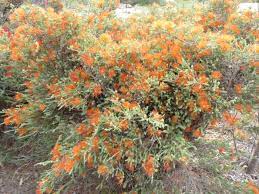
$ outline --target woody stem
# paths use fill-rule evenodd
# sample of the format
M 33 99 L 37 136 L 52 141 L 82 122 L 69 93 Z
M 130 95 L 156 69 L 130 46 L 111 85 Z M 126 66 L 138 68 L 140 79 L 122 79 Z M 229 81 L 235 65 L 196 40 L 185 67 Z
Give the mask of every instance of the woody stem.
M 239 155 L 237 147 L 236 138 L 234 133 L 234 129 L 232 127 L 231 132 L 233 139 L 234 146 L 237 158 L 239 159 Z

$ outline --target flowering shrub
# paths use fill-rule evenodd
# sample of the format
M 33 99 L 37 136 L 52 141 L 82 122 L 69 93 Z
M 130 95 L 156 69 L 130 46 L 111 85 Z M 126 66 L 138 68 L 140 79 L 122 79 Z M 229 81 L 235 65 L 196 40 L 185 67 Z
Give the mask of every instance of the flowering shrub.
M 70 176 L 83 176 L 90 172 L 100 175 L 104 181 L 114 179 L 118 185 L 126 190 L 138 190 L 154 180 L 161 180 L 163 175 L 173 170 L 178 163 L 185 163 L 188 159 L 188 148 L 192 145 L 189 141 L 202 135 L 208 125 L 214 125 L 221 113 L 234 105 L 238 111 L 250 111 L 250 105 L 254 97 L 250 90 L 254 88 L 256 47 L 255 42 L 258 37 L 255 20 L 256 15 L 249 12 L 241 14 L 236 13 L 229 1 L 224 1 L 223 8 L 220 0 L 208 6 L 197 7 L 196 11 L 176 10 L 165 7 L 144 18 L 134 17 L 124 21 L 114 17 L 113 12 L 102 3 L 97 3 L 98 11 L 82 19 L 71 12 L 64 10 L 57 13 L 51 8 L 45 9 L 35 6 L 21 6 L 10 17 L 11 36 L 6 42 L 5 52 L 9 60 L 8 64 L 14 67 L 19 77 L 23 77 L 25 90 L 15 95 L 16 106 L 6 110 L 5 125 L 15 125 L 17 134 L 25 138 L 40 138 L 50 134 L 56 142 L 51 151 L 50 169 L 45 173 L 37 191 L 50 193 L 56 191 L 59 185 Z M 236 121 L 231 112 L 224 112 L 224 118 L 232 125 Z M 226 8 L 227 14 L 221 15 Z
M 17 92 L 21 91 L 23 89 L 21 84 L 22 82 L 22 78 L 20 78 L 18 74 L 16 69 L 9 62 L 9 58 L 8 54 L 9 50 L 9 44 L 8 46 L 11 36 L 11 34 L 8 28 L 6 26 L 2 28 L 0 28 L 0 51 L 1 49 L 0 58 L 0 108 L 1 112 L 4 108 L 10 107 L 14 101 L 14 98 Z M 1 114 L 2 115 L 2 111 Z M 1 117 L 2 120 L 2 116 Z

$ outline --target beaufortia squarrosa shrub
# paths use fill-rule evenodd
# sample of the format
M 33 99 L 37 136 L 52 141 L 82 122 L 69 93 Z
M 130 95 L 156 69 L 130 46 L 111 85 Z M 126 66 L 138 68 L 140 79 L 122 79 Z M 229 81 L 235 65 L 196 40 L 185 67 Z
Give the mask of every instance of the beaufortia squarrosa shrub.
M 19 92 L 23 90 L 23 86 L 22 85 L 23 79 L 19 76 L 20 74 L 18 73 L 16 68 L 14 68 L 13 64 L 10 63 L 9 58 L 9 43 L 11 35 L 11 33 L 7 27 L 8 26 L 3 26 L 0 30 L 0 52 L 1 50 L 0 57 L 0 121 L 1 125 L 3 123 L 2 122 L 4 114 L 2 111 L 7 108 L 11 107 L 15 102 L 15 98 L 19 98 Z
M 50 160 L 46 164 L 52 165 L 39 183 L 38 192 L 55 192 L 70 177 L 87 176 L 89 172 L 100 176 L 104 183 L 114 179 L 118 188 L 129 190 L 141 190 L 147 185 L 158 180 L 174 169 L 177 163 L 185 163 L 188 159 L 188 148 L 192 139 L 202 136 L 207 126 L 215 124 L 216 119 L 220 118 L 222 111 L 226 120 L 231 124 L 235 122 L 232 112 L 225 112 L 231 107 L 236 106 L 238 111 L 250 111 L 252 102 L 256 99 L 253 95 L 256 62 L 255 57 L 258 48 L 255 43 L 258 37 L 255 20 L 257 15 L 250 12 L 236 13 L 233 1 L 213 1 L 210 5 L 197 6 L 194 11 L 172 9 L 172 7 L 156 8 L 155 12 L 144 17 L 135 16 L 123 21 L 115 17 L 112 11 L 99 2 L 98 10 L 83 17 L 79 17 L 73 12 L 65 10 L 57 12 L 50 8 L 46 9 L 35 6 L 23 6 L 15 11 L 10 17 L 10 36 L 5 43 L 5 51 L 10 63 L 24 80 L 24 90 L 16 95 L 16 106 L 6 110 L 5 124 L 14 126 L 18 135 L 26 139 L 39 139 L 48 136 L 51 140 L 46 147 L 52 147 Z

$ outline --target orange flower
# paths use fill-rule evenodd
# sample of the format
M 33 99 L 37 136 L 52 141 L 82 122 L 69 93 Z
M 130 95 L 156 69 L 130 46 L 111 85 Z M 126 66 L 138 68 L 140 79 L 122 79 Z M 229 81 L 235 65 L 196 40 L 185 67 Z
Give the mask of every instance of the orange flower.
M 93 168 L 94 166 L 94 160 L 92 156 L 90 155 L 88 155 L 87 158 L 87 167 L 89 168 Z
M 213 71 L 211 75 L 213 79 L 220 80 L 222 76 L 221 72 L 219 71 Z
M 87 130 L 86 125 L 84 124 L 80 124 L 76 129 L 77 133 L 81 135 L 85 133 Z
M 197 56 L 198 59 L 203 57 L 210 56 L 212 53 L 213 52 L 209 49 L 205 49 L 207 50 L 204 50 L 200 52 L 199 53 Z
M 175 63 L 171 66 L 176 69 L 179 68 L 180 64 L 176 63 Z
M 102 88 L 100 84 L 98 84 L 94 87 L 93 91 L 93 95 L 96 97 L 98 97 L 101 93 L 102 95 Z
M 259 61 L 252 61 L 250 64 L 251 67 L 254 67 L 259 68 Z
M 86 115 L 88 117 L 90 124 L 91 125 L 93 126 L 98 125 L 100 118 L 101 113 L 99 109 L 97 108 L 91 108 L 87 110 Z
M 250 180 L 247 184 L 247 188 L 252 191 L 253 191 L 254 194 L 258 194 L 259 192 L 259 188 L 251 181 Z
M 203 75 L 200 75 L 199 80 L 200 78 L 200 83 L 203 84 L 207 84 L 208 83 L 208 79 L 206 75 L 205 74 L 201 74 Z
M 183 85 L 183 86 L 186 85 L 188 82 L 187 76 L 184 72 L 180 72 L 178 76 L 175 81 L 177 85 L 180 85 L 178 86 Z
M 10 58 L 11 60 L 19 62 L 19 61 L 23 61 L 24 59 L 23 55 L 19 52 L 22 52 L 18 49 L 20 48 L 15 47 L 17 48 L 13 48 L 11 51 L 11 55 Z
M 99 165 L 97 170 L 98 174 L 103 176 L 109 173 L 109 168 L 105 165 Z
M 63 158 L 59 161 L 55 161 L 55 163 L 53 163 L 52 168 L 54 172 L 56 177 L 60 176 L 62 170 L 64 170 L 64 166 L 65 162 L 64 163 L 64 158 Z
M 136 107 L 137 105 L 137 103 L 133 103 L 135 102 L 131 103 L 127 101 L 126 101 L 124 102 L 123 102 L 122 106 L 127 109 L 132 109 Z
M 79 77 L 79 73 L 75 70 L 75 71 L 70 72 L 69 76 L 71 81 L 74 82 L 79 82 L 80 81 Z
M 200 49 L 204 49 L 207 45 L 207 41 L 206 40 L 202 40 L 198 43 L 197 48 Z
M 218 149 L 219 153 L 224 154 L 225 152 L 225 148 L 223 147 L 219 147 Z
M 129 88 L 124 87 L 123 85 L 119 90 L 121 93 L 125 95 L 126 94 L 127 94 L 129 90 L 127 89 Z
M 60 153 L 61 145 L 59 144 L 55 144 L 55 145 L 52 150 L 51 152 L 52 154 L 52 160 L 54 161 L 59 158 L 61 157 L 61 151 Z
M 10 125 L 11 123 L 11 117 L 5 117 L 4 120 L 4 124 L 6 125 Z
M 77 97 L 75 97 L 70 100 L 70 104 L 74 106 L 78 106 L 82 104 L 80 103 L 82 103 L 81 98 Z
M 46 109 L 46 105 L 44 104 L 40 104 L 39 107 L 40 110 L 43 111 Z
M 210 20 L 212 20 L 216 17 L 214 13 L 212 12 L 208 12 L 207 15 Z
M 218 87 L 215 91 L 215 93 L 218 97 L 219 95 L 220 97 L 221 91 Z
M 192 92 L 196 94 L 200 93 L 202 89 L 202 86 L 199 84 L 195 84 L 192 88 Z
M 100 75 L 104 75 L 106 71 L 106 68 L 104 67 L 100 67 L 99 70 Z
M 79 142 L 77 145 L 76 144 L 73 148 L 73 153 L 74 157 L 78 156 L 80 154 L 81 150 L 85 149 L 87 147 L 87 143 L 84 141 Z
M 106 131 L 102 131 L 101 134 L 103 137 L 109 137 L 110 132 Z M 107 124 L 104 126 L 108 128 L 110 126 L 109 123 L 105 123 Z
M 39 79 L 40 75 L 40 72 L 36 72 L 35 74 L 34 72 L 34 77 L 35 79 Z
M 36 189 L 35 193 L 38 194 L 44 194 L 42 193 L 40 188 L 36 188 Z
M 18 111 L 14 113 L 12 120 L 16 125 L 20 125 L 22 121 L 21 117 Z
M 92 149 L 94 152 L 98 152 L 99 150 L 99 138 L 100 137 L 96 136 L 93 138 L 92 145 Z
M 119 126 L 122 131 L 126 131 L 128 129 L 128 125 L 129 125 L 127 120 L 122 120 L 121 122 L 120 120 Z
M 193 131 L 193 136 L 197 138 L 202 136 L 202 134 L 200 130 L 201 129 L 197 129 Z
M 28 130 L 25 128 L 19 128 L 17 131 L 18 135 L 20 136 L 24 136 L 27 132 Z
M 134 144 L 133 140 L 129 139 L 125 139 L 123 142 L 123 143 L 125 147 L 126 148 L 130 149 L 131 148 L 135 145 Z
M 217 41 L 217 43 L 218 43 L 220 47 L 223 52 L 229 51 L 231 47 L 230 44 L 229 44 L 224 41 Z
M 73 169 L 75 164 L 75 160 L 72 159 L 68 156 L 66 156 L 64 162 L 64 168 L 65 172 L 70 173 L 72 169 Z
M 90 88 L 91 85 L 90 82 L 87 81 L 87 83 L 86 81 L 84 87 L 86 88 Z
M 16 93 L 15 98 L 16 101 L 18 101 L 22 100 L 23 95 L 20 93 Z
M 111 156 L 115 157 L 116 160 L 119 161 L 121 160 L 121 151 L 119 147 L 114 147 L 116 148 L 113 148 L 111 152 Z
M 238 103 L 239 104 L 235 104 L 234 106 L 237 111 L 242 112 L 243 107 L 242 104 Z
M 55 85 L 56 84 L 51 84 L 48 86 L 49 92 L 49 93 L 54 95 L 55 96 L 61 95 L 60 94 L 60 90 L 59 86 Z
M 106 149 L 107 153 L 109 153 L 109 155 L 113 155 L 112 152 L 113 147 L 112 147 L 111 143 L 107 142 L 109 141 L 104 141 L 103 143 Z
M 28 89 L 32 89 L 33 85 L 32 82 L 28 81 L 25 81 L 24 84 Z
M 247 104 L 246 107 L 246 111 L 248 112 L 252 112 L 252 106 L 249 104 Z
M 204 71 L 205 70 L 204 66 L 199 63 L 198 63 L 194 65 L 193 68 L 194 70 L 198 72 L 199 71 Z
M 3 75 L 8 78 L 9 78 L 13 76 L 13 73 L 12 72 L 8 72 Z
M 184 129 L 184 132 L 191 132 L 192 130 L 192 128 L 190 127 L 188 127 Z
M 23 21 L 25 18 L 26 17 L 26 13 L 24 9 L 20 8 L 16 9 L 18 10 L 15 10 L 14 14 L 16 14 L 16 15 L 20 21 Z
M 236 84 L 234 87 L 235 91 L 237 94 L 241 94 L 242 92 L 242 85 L 240 84 Z
M 86 65 L 91 66 L 94 64 L 94 60 L 87 54 L 83 54 L 81 57 L 83 61 Z
M 109 70 L 108 75 L 109 78 L 113 78 L 116 74 L 116 71 L 112 69 L 113 70 Z
M 66 86 L 65 89 L 69 91 L 71 91 L 75 89 L 76 89 L 76 85 L 74 84 L 70 84 Z
M 227 112 L 224 112 L 223 115 L 224 118 L 229 125 L 233 126 L 237 121 L 236 117 Z
M 240 30 L 238 26 L 236 25 L 230 25 L 229 28 L 231 30 L 235 33 L 238 34 L 240 34 Z
M 78 69 L 79 74 L 81 79 L 85 81 L 87 81 L 89 78 L 89 74 L 88 76 L 87 72 L 80 68 L 81 69 Z
M 143 163 L 143 167 L 145 172 L 148 176 L 153 176 L 155 172 L 155 170 L 154 157 L 150 155 L 146 158 L 148 159 Z
M 47 181 L 46 180 L 38 182 L 38 184 L 36 190 L 36 194 L 43 194 L 43 192 L 41 192 L 42 187 L 43 189 L 44 183 Z
M 173 53 L 171 53 L 173 58 L 177 61 L 177 63 L 181 64 L 182 62 L 182 60 L 181 49 L 179 45 L 175 45 L 171 48 L 172 52 Z
M 240 66 L 240 71 L 245 71 L 247 67 L 245 66 Z
M 126 73 L 122 73 L 120 76 L 120 81 L 122 82 L 126 82 L 128 75 Z
M 151 125 L 150 124 L 147 128 L 147 133 L 148 137 L 153 137 L 155 135 L 155 131 Z
M 209 112 L 211 110 L 211 106 L 209 101 L 208 101 L 207 97 L 200 97 L 198 101 L 200 107 L 202 111 Z

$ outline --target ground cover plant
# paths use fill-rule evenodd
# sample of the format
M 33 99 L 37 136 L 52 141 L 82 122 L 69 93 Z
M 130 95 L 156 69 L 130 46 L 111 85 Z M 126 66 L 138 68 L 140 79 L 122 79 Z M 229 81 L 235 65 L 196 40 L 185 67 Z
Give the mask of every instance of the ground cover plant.
M 82 16 L 72 11 L 65 9 L 59 1 L 54 0 L 45 8 L 29 4 L 25 4 L 10 14 L 8 27 L 2 27 L 0 35 L 0 45 L 1 51 L 0 60 L 3 88 L 11 88 L 12 93 L 2 92 L 4 99 L 12 97 L 13 101 L 9 102 L 8 108 L 4 110 L 4 125 L 12 127 L 22 143 L 34 145 L 35 153 L 44 153 L 41 164 L 46 168 L 38 185 L 37 193 L 48 193 L 61 192 L 79 177 L 95 176 L 100 190 L 107 186 L 114 192 L 144 192 L 147 188 L 154 191 L 158 188 L 163 188 L 163 179 L 165 175 L 171 173 L 180 166 L 187 164 L 190 159 L 194 140 L 202 137 L 208 127 L 216 126 L 218 120 L 223 119 L 230 127 L 234 127 L 242 113 L 253 113 L 253 105 L 258 100 L 255 93 L 256 68 L 258 64 L 256 57 L 258 50 L 256 43 L 258 36 L 257 24 L 258 14 L 247 11 L 239 14 L 235 8 L 237 2 L 216 0 L 204 5 L 197 5 L 194 12 L 183 9 L 174 9 L 170 6 L 157 7 L 148 15 L 144 17 L 133 16 L 124 21 L 114 16 L 114 10 L 120 1 L 89 1 L 92 8 L 87 15 Z

